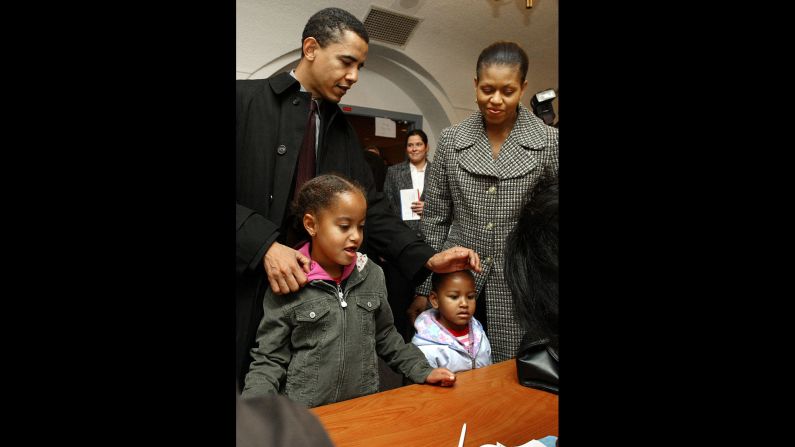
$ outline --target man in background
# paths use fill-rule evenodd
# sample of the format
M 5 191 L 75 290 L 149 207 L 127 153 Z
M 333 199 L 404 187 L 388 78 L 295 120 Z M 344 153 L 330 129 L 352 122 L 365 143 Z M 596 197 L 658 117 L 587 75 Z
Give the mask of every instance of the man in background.
M 383 192 L 383 189 L 387 171 L 386 161 L 382 157 L 380 149 L 374 145 L 366 146 L 364 154 L 365 159 L 370 167 L 372 172 L 376 189 L 379 192 Z

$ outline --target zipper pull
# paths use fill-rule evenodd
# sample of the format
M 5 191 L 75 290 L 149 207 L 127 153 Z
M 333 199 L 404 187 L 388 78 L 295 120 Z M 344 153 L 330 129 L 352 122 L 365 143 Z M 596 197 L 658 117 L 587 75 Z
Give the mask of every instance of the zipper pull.
M 345 301 L 343 292 L 339 284 L 337 286 L 338 295 L 340 300 L 340 303 L 342 308 L 346 308 L 347 306 L 347 302 Z

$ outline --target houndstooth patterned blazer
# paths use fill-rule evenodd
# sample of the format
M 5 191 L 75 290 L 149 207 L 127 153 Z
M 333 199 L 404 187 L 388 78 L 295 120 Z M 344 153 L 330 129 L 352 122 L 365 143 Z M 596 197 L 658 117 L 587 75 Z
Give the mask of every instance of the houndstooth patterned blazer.
M 506 238 L 516 224 L 520 211 L 537 185 L 557 182 L 559 168 L 558 129 L 546 125 L 520 103 L 517 121 L 502 147 L 496 160 L 492 156 L 491 145 L 485 132 L 481 112 L 476 112 L 462 122 L 442 131 L 430 172 L 426 174 L 425 205 L 421 226 L 427 242 L 438 251 L 458 245 L 473 249 L 479 254 L 483 272 L 475 275 L 478 294 L 487 283 L 487 327 L 495 363 L 514 357 L 524 333 L 513 309 L 511 294 L 504 277 L 504 250 Z M 417 294 L 427 296 L 430 291 L 430 277 L 417 290 Z

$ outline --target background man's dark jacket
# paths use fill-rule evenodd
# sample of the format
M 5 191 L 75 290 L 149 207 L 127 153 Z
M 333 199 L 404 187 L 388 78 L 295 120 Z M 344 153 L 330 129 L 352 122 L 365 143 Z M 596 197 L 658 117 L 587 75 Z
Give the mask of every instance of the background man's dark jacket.
M 269 285 L 262 264 L 263 255 L 274 241 L 285 242 L 282 226 L 288 213 L 297 161 L 309 110 L 309 93 L 299 92 L 300 84 L 288 72 L 262 80 L 236 80 L 236 331 L 236 373 L 238 382 L 242 384 L 251 360 L 249 352 L 254 342 L 257 327 L 262 316 L 262 300 L 265 290 Z M 370 254 L 376 252 L 397 263 L 402 273 L 415 281 L 422 281 L 430 272 L 422 266 L 436 252 L 393 214 L 383 194 L 374 190 L 371 169 L 365 161 L 357 135 L 337 104 L 321 101 L 321 132 L 317 156 L 317 174 L 338 173 L 356 180 L 367 189 L 368 210 L 366 217 L 365 239 L 360 251 Z
M 374 183 L 377 191 L 383 191 L 384 183 L 387 171 L 387 167 L 383 159 L 375 153 L 365 150 L 363 154 L 366 161 L 370 167 L 374 178 Z

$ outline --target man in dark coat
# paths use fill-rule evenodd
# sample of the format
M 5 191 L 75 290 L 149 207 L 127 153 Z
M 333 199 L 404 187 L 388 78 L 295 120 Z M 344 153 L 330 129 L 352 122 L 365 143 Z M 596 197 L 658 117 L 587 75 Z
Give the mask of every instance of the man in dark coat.
M 383 191 L 387 170 L 387 166 L 385 161 L 382 157 L 379 149 L 377 146 L 371 145 L 366 148 L 363 154 L 367 163 L 370 167 L 374 178 L 374 183 L 377 191 L 381 192 Z
M 367 55 L 369 39 L 362 23 L 348 12 L 337 8 L 325 8 L 311 17 L 303 30 L 301 59 L 294 72 L 278 74 L 263 80 L 238 80 L 236 84 L 236 379 L 242 384 L 251 361 L 250 353 L 263 312 L 262 299 L 267 286 L 279 295 L 294 292 L 306 284 L 310 260 L 286 245 L 293 217 L 288 207 L 293 195 L 299 153 L 310 113 L 309 101 L 319 101 L 319 116 L 315 117 L 318 129 L 315 140 L 317 174 L 336 172 L 356 180 L 367 189 L 368 206 L 364 241 L 359 251 L 375 251 L 398 265 L 405 277 L 421 282 L 432 270 L 442 272 L 471 268 L 480 271 L 479 256 L 468 248 L 456 247 L 437 253 L 392 213 L 384 196 L 374 188 L 372 173 L 364 159 L 358 137 L 337 104 L 356 81 Z

